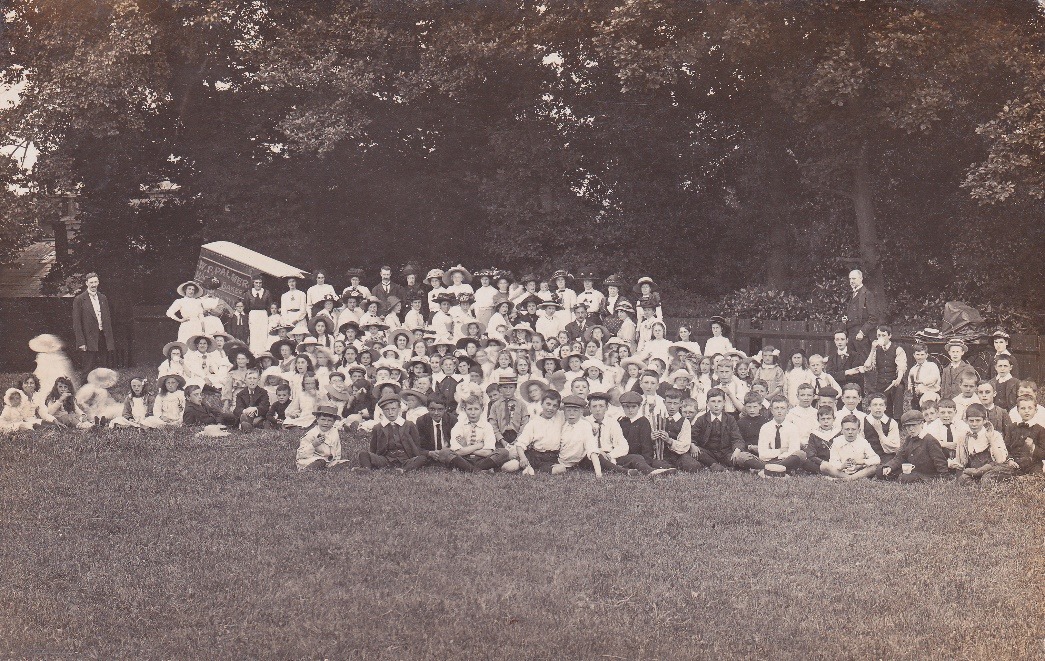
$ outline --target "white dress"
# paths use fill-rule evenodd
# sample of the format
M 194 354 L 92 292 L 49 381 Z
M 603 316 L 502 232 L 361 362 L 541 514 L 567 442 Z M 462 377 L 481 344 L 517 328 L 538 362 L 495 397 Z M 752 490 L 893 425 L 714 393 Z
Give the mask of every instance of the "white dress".
M 187 298 L 183 297 L 173 302 L 166 312 L 168 317 L 175 316 L 186 321 L 180 323 L 176 340 L 185 344 L 193 336 L 203 334 L 204 330 L 203 320 L 204 314 L 204 306 L 198 298 Z
M 709 338 L 705 345 L 704 356 L 710 357 L 716 354 L 724 354 L 729 351 L 733 350 L 733 346 L 728 338 L 724 336 L 714 337 Z

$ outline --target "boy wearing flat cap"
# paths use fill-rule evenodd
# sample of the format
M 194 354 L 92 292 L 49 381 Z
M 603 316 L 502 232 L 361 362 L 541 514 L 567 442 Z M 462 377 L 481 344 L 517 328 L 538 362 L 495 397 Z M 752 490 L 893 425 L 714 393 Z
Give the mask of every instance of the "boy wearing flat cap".
M 919 411 L 907 411 L 901 418 L 901 426 L 907 436 L 900 449 L 890 461 L 882 466 L 880 476 L 891 479 L 898 478 L 901 483 L 916 483 L 947 476 L 949 474 L 946 453 L 935 438 L 924 431 L 924 415 Z M 913 470 L 909 473 L 903 473 L 903 464 L 913 464 Z
M 941 371 L 940 399 L 953 399 L 961 394 L 961 384 L 963 379 L 968 377 L 978 382 L 979 376 L 975 369 L 963 359 L 968 349 L 967 345 L 959 339 L 952 339 L 944 346 L 951 362 Z
M 335 422 L 341 418 L 333 405 L 320 404 L 314 411 L 316 426 L 309 430 L 301 439 L 296 456 L 296 463 L 299 471 L 312 471 L 345 466 L 349 463 L 341 458 L 342 451 L 339 433 L 334 427 Z
M 385 422 L 375 425 L 371 433 L 369 450 L 360 451 L 358 456 L 359 468 L 376 470 L 386 468 L 394 468 L 405 472 L 423 467 L 427 462 L 427 455 L 420 447 L 420 437 L 416 426 L 401 416 L 401 401 L 397 395 L 389 393 L 383 396 L 378 402 L 378 407 L 384 415 Z

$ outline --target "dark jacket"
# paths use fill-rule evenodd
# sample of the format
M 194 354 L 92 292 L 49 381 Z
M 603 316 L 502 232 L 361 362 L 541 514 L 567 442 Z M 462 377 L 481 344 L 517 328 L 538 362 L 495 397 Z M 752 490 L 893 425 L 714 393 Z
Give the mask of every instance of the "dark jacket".
M 862 286 L 848 301 L 845 314 L 847 335 L 854 335 L 861 330 L 866 338 L 873 338 L 881 316 L 879 307 L 875 296 L 866 286 Z
M 197 404 L 186 398 L 186 406 L 183 417 L 183 426 L 201 426 L 215 424 L 233 424 L 234 418 L 220 409 L 211 405 L 205 403 L 201 404 Z
M 892 475 L 899 475 L 904 463 L 914 463 L 914 472 L 931 477 L 947 475 L 948 471 L 946 453 L 936 439 L 928 434 L 923 437 L 912 436 L 907 439 L 891 461 L 887 464 Z
M 424 414 L 417 420 L 416 424 L 419 435 L 419 444 L 422 450 L 430 451 L 438 449 L 435 437 L 435 429 L 434 422 L 430 414 Z M 453 414 L 447 412 L 443 414 L 441 424 L 441 448 L 449 448 L 451 436 L 451 431 L 457 420 Z
M 287 417 L 286 411 L 293 401 L 289 399 L 284 404 L 277 401 L 270 403 L 266 417 L 268 424 L 274 427 L 280 427 Z
M 747 447 L 740 431 L 736 418 L 731 415 L 723 413 L 722 417 L 721 434 L 716 438 L 712 437 L 711 413 L 706 413 L 697 418 L 693 423 L 691 437 L 693 443 L 712 454 L 719 463 L 728 463 L 729 456 L 736 450 L 747 451 Z
M 98 352 L 100 347 L 99 339 L 104 335 L 108 349 L 113 350 L 115 346 L 111 318 L 110 307 L 106 296 L 99 291 L 98 296 L 102 320 L 102 331 L 98 327 L 98 320 L 88 292 L 84 291 L 74 298 L 72 308 L 72 321 L 76 347 L 85 346 L 87 351 Z
M 225 317 L 224 322 L 225 331 L 236 339 L 245 344 L 249 343 L 249 332 L 248 315 L 246 312 L 239 318 L 234 312 Z
M 1008 451 L 1011 458 L 1018 464 L 1021 473 L 1038 472 L 1042 470 L 1042 460 L 1045 460 L 1045 428 L 1037 424 L 1030 424 L 1022 422 L 1010 426 L 1008 433 L 1005 438 Z
M 258 407 L 258 415 L 263 418 L 267 415 L 269 408 L 268 392 L 263 388 L 259 386 L 254 389 L 253 395 L 244 387 L 237 393 L 234 414 L 237 418 L 242 415 L 246 408 L 254 407 Z
M 627 417 L 618 418 L 623 434 L 629 445 L 629 454 L 641 455 L 647 462 L 654 461 L 654 450 L 652 438 L 652 429 L 649 421 L 645 416 L 641 416 L 633 422 Z
M 868 356 L 857 357 L 851 346 L 847 354 L 843 359 L 835 350 L 829 357 L 826 364 L 825 369 L 836 381 L 841 386 L 850 383 L 862 384 L 863 377 L 860 373 L 846 376 L 845 371 L 861 366 Z
M 419 444 L 420 440 L 418 430 L 414 423 L 407 421 L 401 426 L 394 424 L 378 424 L 372 430 L 370 442 L 370 452 L 382 456 L 391 457 L 410 458 L 421 456 L 423 452 Z

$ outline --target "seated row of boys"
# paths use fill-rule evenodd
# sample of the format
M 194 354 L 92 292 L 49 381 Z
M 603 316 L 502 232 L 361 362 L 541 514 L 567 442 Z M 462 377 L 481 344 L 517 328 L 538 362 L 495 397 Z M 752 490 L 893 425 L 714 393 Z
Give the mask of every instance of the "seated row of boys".
M 654 399 L 629 391 L 616 398 L 605 393 L 586 394 L 580 378 L 574 393 L 564 397 L 551 388 L 543 392 L 535 415 L 516 395 L 516 381 L 511 377 L 501 378 L 498 396 L 489 406 L 478 396 L 466 398 L 459 405 L 460 420 L 450 411 L 452 405 L 437 394 L 427 401 L 426 413 L 409 422 L 402 414 L 403 399 L 389 389 L 376 404 L 384 421 L 372 429 L 369 449 L 359 453 L 356 469 L 396 468 L 407 472 L 433 463 L 466 471 L 545 472 L 556 474 L 575 468 L 654 477 L 676 471 L 744 469 L 775 474 L 806 472 L 843 480 L 878 477 L 910 482 L 955 475 L 963 482 L 982 478 L 993 482 L 1020 473 L 1041 473 L 1045 454 L 1045 428 L 1034 421 L 1040 409 L 1032 393 L 1021 394 L 1016 407 L 1022 422 L 1006 425 L 1007 416 L 990 402 L 967 405 L 963 423 L 952 400 L 944 400 L 904 414 L 898 423 L 886 416 L 886 396 L 871 394 L 867 414 L 859 410 L 859 386 L 847 384 L 841 409 L 835 409 L 836 392 L 825 390 L 815 396 L 811 385 L 799 387 L 799 406 L 789 407 L 786 397 L 776 395 L 767 403 L 757 391 L 745 395 L 742 412 L 737 417 L 725 411 L 726 393 L 717 387 L 708 392 L 707 411 L 698 415 L 695 401 L 674 387 Z M 317 427 L 305 434 L 298 450 L 298 467 L 304 469 L 344 466 L 336 423 L 341 416 L 333 405 L 316 409 Z

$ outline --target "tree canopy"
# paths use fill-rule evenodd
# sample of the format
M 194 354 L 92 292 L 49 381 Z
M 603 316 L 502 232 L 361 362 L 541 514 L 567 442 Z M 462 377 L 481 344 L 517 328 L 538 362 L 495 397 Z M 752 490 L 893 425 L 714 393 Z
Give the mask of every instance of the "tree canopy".
M 34 144 L 40 155 L 30 175 L 0 169 L 7 182 L 22 176 L 31 198 L 1 197 L 0 236 L 28 236 L 26 201 L 76 191 L 84 223 L 73 269 L 98 270 L 133 283 L 126 294 L 140 300 L 164 299 L 192 268 L 199 242 L 227 238 L 308 268 L 342 269 L 390 263 L 500 265 L 517 270 L 589 266 L 655 276 L 673 290 L 711 300 L 752 284 L 805 295 L 828 290 L 853 265 L 864 267 L 874 288 L 888 290 L 896 313 L 935 306 L 950 297 L 1000 307 L 999 320 L 1040 326 L 1041 296 L 1045 154 L 1041 13 L 1036 2 L 703 2 L 667 0 L 468 2 L 445 0 L 268 3 L 262 0 L 15 0 L 5 18 L 3 81 L 22 86 L 21 103 L 0 112 L 0 125 L 10 144 Z M 163 183 L 164 195 L 140 201 Z

